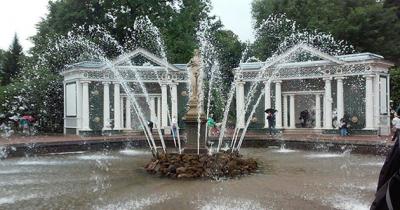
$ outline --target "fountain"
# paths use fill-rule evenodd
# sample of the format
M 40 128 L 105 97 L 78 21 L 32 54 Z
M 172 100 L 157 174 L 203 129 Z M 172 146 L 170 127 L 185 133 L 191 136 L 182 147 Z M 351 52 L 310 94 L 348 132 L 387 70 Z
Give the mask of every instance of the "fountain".
M 200 98 L 202 89 L 202 81 L 203 70 L 201 66 L 201 58 L 199 50 L 195 50 L 194 56 L 191 60 L 188 65 L 190 73 L 190 83 L 192 92 L 189 101 L 189 109 L 183 119 L 185 126 L 185 130 L 187 142 L 184 148 L 184 153 L 165 153 L 159 154 L 148 163 L 145 168 L 148 173 L 155 174 L 157 173 L 163 176 L 174 178 L 196 178 L 207 177 L 211 178 L 232 177 L 248 174 L 255 172 L 258 168 L 257 162 L 253 158 L 245 159 L 237 152 L 227 151 L 213 154 L 210 147 L 209 149 L 205 144 L 206 119 L 202 104 L 203 102 Z
M 354 154 L 342 147 L 337 151 L 329 151 L 334 147 L 326 147 L 323 151 L 294 149 L 291 145 L 269 143 L 274 146 L 262 148 L 241 148 L 253 114 L 264 93 L 257 95 L 257 85 L 261 82 L 256 82 L 251 86 L 247 97 L 250 101 L 245 104 L 245 110 L 241 117 L 247 117 L 246 111 L 251 112 L 243 128 L 236 128 L 232 140 L 228 142 L 224 141 L 228 113 L 235 91 L 235 84 L 231 85 L 224 111 L 221 132 L 216 146 L 208 148 L 206 142 L 206 115 L 203 109 L 203 91 L 202 83 L 204 71 L 202 62 L 201 51 L 197 50 L 189 63 L 191 93 L 189 103 L 189 109 L 184 118 L 186 138 L 187 142 L 181 149 L 178 132 L 179 149 L 175 150 L 167 148 L 158 126 L 157 133 L 161 139 L 156 142 L 152 133 L 148 131 L 143 114 L 134 92 L 124 81 L 124 76 L 120 75 L 113 62 L 102 55 L 98 56 L 121 82 L 122 87 L 129 97 L 133 112 L 138 114 L 149 147 L 152 153 L 141 149 L 128 147 L 114 151 L 109 149 L 100 152 L 80 151 L 48 154 L 44 156 L 15 158 L 6 158 L 8 148 L 0 146 L 0 160 L 0 209 L 29 209 L 33 206 L 42 209 L 77 208 L 86 209 L 248 209 L 367 209 L 375 191 L 377 174 L 383 163 L 382 156 Z M 121 58 L 135 75 L 138 71 L 128 59 Z M 144 164 L 147 172 L 173 179 L 160 179 L 142 172 Z M 264 70 L 274 63 L 275 56 L 265 62 Z M 140 87 L 145 96 L 147 105 L 149 101 L 145 86 L 141 83 Z M 248 174 L 254 174 L 236 179 L 228 179 Z M 255 79 L 262 79 L 264 75 L 258 74 Z M 190 181 L 179 181 L 175 179 L 190 179 Z M 255 104 L 251 104 L 251 98 L 255 98 Z M 165 53 L 161 53 L 163 58 L 166 62 Z M 273 73 L 269 79 L 275 78 Z

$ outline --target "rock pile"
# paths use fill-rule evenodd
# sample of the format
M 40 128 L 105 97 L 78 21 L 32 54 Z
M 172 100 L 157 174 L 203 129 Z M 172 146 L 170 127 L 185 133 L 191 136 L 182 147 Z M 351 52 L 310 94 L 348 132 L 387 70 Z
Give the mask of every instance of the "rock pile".
M 211 155 L 205 154 L 177 154 L 173 153 L 165 154 L 159 154 L 158 158 L 154 158 L 145 166 L 145 170 L 149 173 L 174 178 L 195 178 L 206 177 L 215 179 L 222 177 L 235 177 L 252 173 L 256 171 L 258 167 L 257 163 L 253 158 L 244 159 L 240 154 L 227 152 L 225 153 L 220 153 Z

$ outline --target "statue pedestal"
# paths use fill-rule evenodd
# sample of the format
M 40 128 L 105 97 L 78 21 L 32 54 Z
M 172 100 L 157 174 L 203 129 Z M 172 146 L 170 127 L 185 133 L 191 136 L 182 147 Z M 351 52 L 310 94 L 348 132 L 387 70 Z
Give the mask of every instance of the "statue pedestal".
M 206 150 L 205 141 L 206 118 L 204 112 L 200 112 L 200 116 L 199 118 L 199 113 L 197 111 L 197 107 L 196 103 L 190 103 L 189 106 L 189 110 L 183 119 L 185 123 L 185 130 L 187 142 L 185 145 L 185 148 L 184 153 L 197 153 L 198 145 L 198 131 L 199 133 L 198 124 L 199 124 L 198 120 L 200 119 L 200 134 L 199 143 L 200 153 L 206 153 L 208 152 L 207 148 Z
M 185 126 L 186 124 L 185 130 L 187 142 L 185 145 L 184 153 L 197 153 L 198 147 L 198 122 L 186 121 L 185 122 Z M 199 145 L 200 151 L 200 153 L 207 153 L 208 151 L 205 146 L 205 132 L 206 126 L 205 121 L 202 121 L 200 125 L 200 136 L 199 140 L 200 146 Z

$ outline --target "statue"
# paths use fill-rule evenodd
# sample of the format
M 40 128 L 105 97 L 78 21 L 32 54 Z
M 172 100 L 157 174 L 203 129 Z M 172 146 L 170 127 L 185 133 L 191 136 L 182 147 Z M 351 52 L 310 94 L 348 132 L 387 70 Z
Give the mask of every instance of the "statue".
M 197 48 L 194 52 L 194 57 L 189 61 L 188 65 L 188 69 L 190 72 L 190 84 L 192 92 L 189 99 L 189 110 L 185 116 L 185 120 L 192 120 L 197 122 L 199 112 L 200 114 L 200 118 L 205 120 L 205 116 L 202 103 L 203 103 L 203 99 L 201 99 L 200 95 L 202 88 L 202 78 L 201 59 L 200 52 Z
M 191 79 L 190 77 L 191 84 L 190 82 L 192 93 L 190 97 L 190 101 L 198 101 L 198 89 L 202 87 L 200 87 L 201 82 L 199 80 L 200 73 L 201 67 L 201 61 L 200 52 L 197 48 L 194 53 L 194 57 L 189 61 L 188 66 L 190 73 Z
M 189 109 L 185 116 L 183 117 L 186 127 L 185 131 L 187 140 L 184 151 L 188 153 L 207 153 L 207 150 L 205 146 L 205 140 L 204 136 L 205 132 L 205 126 L 206 118 L 204 113 L 203 102 L 202 90 L 203 78 L 203 70 L 201 64 L 200 52 L 197 48 L 194 53 L 194 57 L 189 61 L 188 65 L 188 69 L 190 77 L 190 86 L 192 93 L 189 99 Z M 198 136 L 198 126 L 200 122 L 200 136 Z

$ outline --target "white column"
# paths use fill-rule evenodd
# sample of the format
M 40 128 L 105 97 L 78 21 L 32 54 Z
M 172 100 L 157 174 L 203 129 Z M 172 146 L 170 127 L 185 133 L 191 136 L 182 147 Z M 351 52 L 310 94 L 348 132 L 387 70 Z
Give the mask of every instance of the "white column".
M 80 81 L 76 81 L 77 91 L 77 102 L 76 100 L 77 108 L 77 125 L 76 134 L 79 135 L 79 131 L 82 127 L 82 85 Z
M 151 121 L 155 124 L 157 124 L 156 120 L 155 122 L 156 118 L 156 112 L 155 97 L 150 96 L 149 98 L 150 100 L 150 121 Z
M 63 129 L 63 134 L 66 135 L 66 130 L 67 132 L 66 125 L 67 127 L 66 118 L 66 107 L 67 109 L 66 105 L 67 107 L 66 102 L 66 83 L 67 82 L 63 81 L 63 111 L 64 109 L 63 116 L 63 120 L 64 124 Z
M 287 95 L 283 95 L 283 126 L 284 128 L 288 128 L 289 127 L 288 124 L 288 102 L 287 97 L 288 99 Z
M 367 75 L 365 76 L 366 80 L 366 84 L 365 103 L 365 129 L 373 129 L 374 124 L 373 121 L 373 113 L 374 115 L 373 108 L 373 76 L 371 75 Z
M 161 98 L 159 97 L 156 98 L 157 102 L 157 121 L 158 119 L 156 127 L 159 127 L 161 124 Z
M 380 78 L 379 74 L 375 75 L 374 74 L 373 85 L 373 99 L 374 103 L 373 107 L 374 117 L 374 128 L 379 128 L 380 126 L 380 106 L 379 108 L 380 100 L 379 94 L 380 96 Z M 386 96 L 381 96 L 384 97 Z
M 270 81 L 264 81 L 265 89 L 265 110 L 271 108 L 271 96 L 270 85 Z M 265 118 L 264 116 L 265 124 L 264 128 L 268 128 L 269 124 L 268 126 L 267 113 L 265 113 Z
M 121 128 L 121 111 L 120 90 L 120 85 L 118 82 L 114 82 L 114 128 L 112 129 L 116 130 L 120 130 Z
M 281 83 L 282 81 L 278 80 L 280 81 L 275 81 L 275 109 L 277 110 L 276 117 L 276 128 L 282 128 L 282 109 L 281 92 Z
M 327 129 L 332 129 L 332 104 L 331 85 L 331 79 L 333 78 L 324 78 L 325 82 L 325 86 L 324 103 L 324 128 Z
M 125 114 L 125 121 L 126 129 L 130 130 L 132 129 L 131 122 L 131 105 L 130 101 L 128 97 L 126 97 L 126 101 Z
M 89 126 L 89 83 L 91 82 L 87 81 L 83 81 L 81 82 L 82 84 L 82 129 L 80 130 L 91 130 Z
M 343 81 L 344 77 L 336 77 L 337 85 L 337 121 L 340 122 L 344 115 L 344 96 L 343 85 Z
M 178 83 L 170 83 L 171 89 L 171 112 L 172 118 L 176 118 L 174 119 L 178 120 L 178 102 L 177 91 L 177 87 Z
M 293 128 L 291 129 L 295 128 L 295 118 L 296 120 L 295 111 L 295 95 L 291 94 L 290 97 L 290 128 Z
M 237 81 L 236 84 L 236 105 L 237 121 L 237 125 L 235 125 L 239 128 L 244 128 L 245 126 L 245 110 L 244 90 L 244 86 L 245 82 Z
M 103 130 L 109 130 L 111 129 L 110 124 L 110 103 L 109 90 L 109 86 L 110 82 L 103 82 Z
M 121 113 L 120 120 L 120 124 L 123 129 L 124 127 L 124 101 L 125 97 L 120 97 L 120 115 Z
M 165 129 L 168 129 L 168 113 L 167 92 L 167 85 L 165 84 L 161 84 L 161 116 L 161 127 Z
M 315 97 L 316 95 L 315 106 L 315 127 L 316 129 L 320 129 L 321 127 L 321 107 L 320 94 L 316 94 Z

